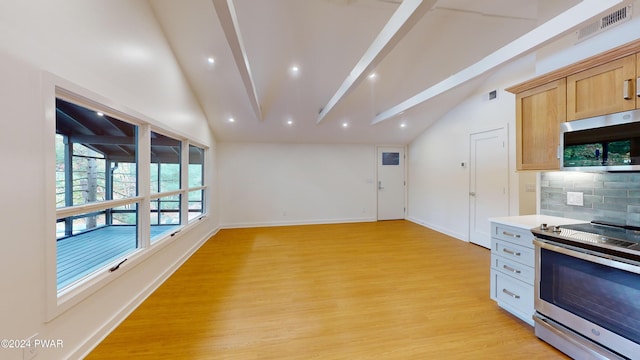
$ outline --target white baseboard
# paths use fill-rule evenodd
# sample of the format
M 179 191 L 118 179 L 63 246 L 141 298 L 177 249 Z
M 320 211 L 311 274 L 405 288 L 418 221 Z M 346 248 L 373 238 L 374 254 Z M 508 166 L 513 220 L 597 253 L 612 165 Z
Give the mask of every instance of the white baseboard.
M 467 235 L 462 234 L 455 232 L 449 230 L 429 223 L 419 219 L 411 217 L 408 217 L 406 220 L 413 222 L 417 224 L 433 230 L 444 234 L 462 241 L 468 242 Z
M 378 220 L 375 218 L 359 218 L 337 219 L 304 220 L 284 221 L 272 221 L 248 223 L 232 223 L 222 224 L 220 228 L 224 229 L 242 228 L 263 227 L 289 226 L 304 225 L 331 224 L 349 223 L 368 222 L 374 222 Z
M 75 358 L 80 359 L 84 358 L 96 347 L 114 330 L 137 308 L 179 268 L 209 239 L 214 236 L 221 228 L 217 227 L 199 240 L 186 252 L 154 279 L 148 285 L 126 304 L 112 317 L 88 337 L 86 341 L 70 353 L 70 358 Z

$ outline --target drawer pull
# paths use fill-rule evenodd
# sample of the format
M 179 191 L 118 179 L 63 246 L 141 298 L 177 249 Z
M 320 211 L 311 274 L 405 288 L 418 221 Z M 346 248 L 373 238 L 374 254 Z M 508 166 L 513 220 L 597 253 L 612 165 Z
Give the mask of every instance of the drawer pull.
M 520 238 L 520 235 L 519 234 L 515 234 L 505 231 L 503 231 L 502 234 L 506 236 L 517 238 Z
M 521 253 L 519 252 L 515 252 L 506 248 L 502 248 L 504 249 L 502 251 L 510 255 L 517 256 L 521 256 Z
M 518 274 L 521 274 L 521 271 L 511 267 L 507 265 L 503 265 L 503 268 L 508 271 Z
M 508 290 L 503 288 L 502 291 L 505 294 L 515 299 L 520 299 L 520 296 Z

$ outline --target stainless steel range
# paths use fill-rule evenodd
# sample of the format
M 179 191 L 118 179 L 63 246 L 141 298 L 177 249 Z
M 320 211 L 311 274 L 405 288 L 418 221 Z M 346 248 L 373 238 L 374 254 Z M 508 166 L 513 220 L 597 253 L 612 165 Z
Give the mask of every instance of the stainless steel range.
M 535 297 L 535 332 L 537 336 L 575 359 L 640 359 L 640 228 L 627 226 L 592 222 L 588 223 L 560 226 L 549 226 L 545 224 L 532 230 L 535 237 L 536 261 Z

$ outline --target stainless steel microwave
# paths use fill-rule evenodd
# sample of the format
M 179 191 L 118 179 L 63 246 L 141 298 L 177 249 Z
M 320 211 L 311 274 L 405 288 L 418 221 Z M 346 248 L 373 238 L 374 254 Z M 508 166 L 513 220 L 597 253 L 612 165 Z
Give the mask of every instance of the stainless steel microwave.
M 606 115 L 580 120 L 566 122 L 561 125 L 560 144 L 560 165 L 562 170 L 583 171 L 640 171 L 640 110 L 629 111 Z

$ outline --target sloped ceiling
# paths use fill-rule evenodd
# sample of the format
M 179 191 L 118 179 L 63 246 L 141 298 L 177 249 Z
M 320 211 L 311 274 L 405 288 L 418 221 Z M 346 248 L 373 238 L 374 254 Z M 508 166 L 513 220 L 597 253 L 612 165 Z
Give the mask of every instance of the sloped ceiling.
M 417 95 L 480 62 L 492 53 L 558 15 L 585 4 L 579 0 L 408 0 L 396 0 L 149 0 L 152 8 L 219 141 L 335 143 L 407 144 L 476 87 L 492 69 L 482 71 L 455 85 L 438 88 L 421 97 Z M 611 6 L 616 0 L 601 0 L 597 6 Z

